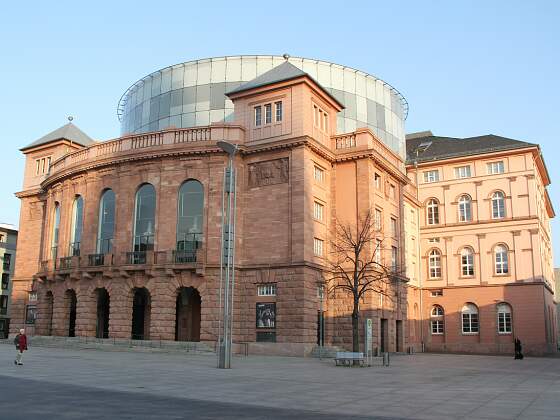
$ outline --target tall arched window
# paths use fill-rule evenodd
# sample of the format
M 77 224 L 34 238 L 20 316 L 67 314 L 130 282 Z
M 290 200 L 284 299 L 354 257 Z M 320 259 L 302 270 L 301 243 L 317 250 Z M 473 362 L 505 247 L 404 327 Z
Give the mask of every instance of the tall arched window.
M 439 224 L 439 204 L 437 200 L 433 198 L 428 201 L 427 206 L 427 223 L 428 225 L 432 225 Z
M 511 306 L 506 303 L 501 303 L 497 305 L 497 318 L 498 334 L 512 334 L 512 313 Z
M 441 277 L 441 255 L 440 251 L 436 249 L 432 249 L 429 254 L 429 277 L 432 279 Z
M 143 253 L 147 251 L 153 250 L 155 229 L 155 219 L 156 199 L 155 188 L 150 184 L 143 184 L 138 190 L 136 194 L 134 221 L 134 238 L 133 243 L 134 251 L 138 253 Z M 145 254 L 136 254 L 140 259 L 134 263 L 141 263 L 145 262 Z
M 461 266 L 462 276 L 474 276 L 474 254 L 471 248 L 467 247 L 461 250 Z
M 176 235 L 176 247 L 177 251 L 182 251 L 191 252 L 199 248 L 202 240 L 204 193 L 202 184 L 196 180 L 188 180 L 181 185 L 178 195 L 178 211 Z
M 463 306 L 461 313 L 462 315 L 462 332 L 465 334 L 477 334 L 479 331 L 479 327 L 478 310 L 477 306 L 471 303 L 468 303 Z
M 471 200 L 470 196 L 465 194 L 460 197 L 458 201 L 459 219 L 460 222 L 467 222 L 472 220 Z
M 56 260 L 58 253 L 59 230 L 60 226 L 60 204 L 56 201 L 54 210 L 53 219 L 52 239 L 51 244 L 51 255 L 53 260 Z
M 491 200 L 492 206 L 492 218 L 496 219 L 505 218 L 505 197 L 504 193 L 500 191 L 496 191 L 492 196 Z
M 101 197 L 99 207 L 99 221 L 97 238 L 96 251 L 97 254 L 106 254 L 112 252 L 115 218 L 115 194 L 110 188 L 109 190 L 104 191 Z
M 71 237 L 69 253 L 70 256 L 80 256 L 80 247 L 83 228 L 83 198 L 78 195 L 75 199 L 73 204 L 72 215 L 72 222 Z
M 509 274 L 508 253 L 508 249 L 503 245 L 497 245 L 494 249 L 494 254 L 495 274 Z
M 431 331 L 432 335 L 440 335 L 444 333 L 444 311 L 442 307 L 438 305 L 433 305 L 431 312 L 431 322 L 430 320 L 431 327 Z

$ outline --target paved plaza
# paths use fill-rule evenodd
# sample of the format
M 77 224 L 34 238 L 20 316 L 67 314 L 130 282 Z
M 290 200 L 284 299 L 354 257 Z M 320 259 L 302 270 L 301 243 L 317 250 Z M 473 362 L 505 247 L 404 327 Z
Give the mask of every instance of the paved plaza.
M 234 358 L 232 370 L 216 370 L 214 354 L 157 353 L 126 351 L 116 352 L 35 347 L 25 354 L 24 366 L 13 365 L 14 351 L 12 346 L 0 345 L 0 385 L 2 413 L 12 413 L 2 419 L 210 419 L 217 418 L 236 419 L 349 419 L 353 418 L 408 419 L 560 419 L 560 358 L 528 358 L 520 362 L 508 357 L 423 354 L 392 357 L 390 367 L 355 368 L 335 367 L 333 361 L 304 358 L 256 357 Z

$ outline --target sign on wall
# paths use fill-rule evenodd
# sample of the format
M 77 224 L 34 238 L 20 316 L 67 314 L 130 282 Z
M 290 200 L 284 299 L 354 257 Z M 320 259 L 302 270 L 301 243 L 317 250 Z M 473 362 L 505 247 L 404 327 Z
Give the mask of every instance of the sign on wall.
M 256 303 L 256 328 L 275 328 L 276 308 L 276 303 Z
M 248 165 L 249 177 L 248 182 L 250 187 L 257 187 L 285 183 L 289 180 L 289 158 L 282 158 L 273 160 L 253 163 Z

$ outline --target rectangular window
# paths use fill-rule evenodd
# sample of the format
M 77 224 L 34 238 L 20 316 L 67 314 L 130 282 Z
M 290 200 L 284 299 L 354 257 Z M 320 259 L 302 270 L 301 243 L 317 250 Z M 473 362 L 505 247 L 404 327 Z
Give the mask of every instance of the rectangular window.
M 504 162 L 502 161 L 495 161 L 497 162 L 493 162 L 487 163 L 487 173 L 490 174 L 500 174 L 504 173 Z
M 324 207 L 321 203 L 317 202 L 314 202 L 314 217 L 316 220 L 323 221 L 324 211 Z
M 431 170 L 423 173 L 424 177 L 424 182 L 427 183 L 438 182 L 439 180 L 439 171 L 437 170 Z
M 272 121 L 272 104 L 265 104 L 265 124 L 270 124 Z
M 7 290 L 9 287 L 9 274 L 7 273 L 2 273 L 1 282 L 1 289 L 3 290 Z
M 459 178 L 458 179 L 462 178 L 466 178 L 471 177 L 471 170 L 470 165 L 465 165 L 467 166 L 456 167 L 455 170 L 455 178 Z
M 323 114 L 324 126 L 324 131 L 328 131 L 328 114 L 326 113 Z
M 256 106 L 254 109 L 255 122 L 255 126 L 261 126 L 262 122 L 262 107 L 260 106 Z
M 275 283 L 269 283 L 271 284 L 267 284 L 259 285 L 257 288 L 257 295 L 260 296 L 276 296 L 276 293 L 277 287 Z
M 430 293 L 431 297 L 436 297 L 443 296 L 443 290 L 439 289 L 437 290 L 432 290 Z
M 276 304 L 270 302 L 268 303 L 256 303 L 256 328 L 261 329 L 275 329 L 276 309 Z
M 40 171 L 40 159 L 37 159 L 36 162 L 36 175 L 39 175 Z
M 376 239 L 376 246 L 374 256 L 374 262 L 377 264 L 381 265 L 382 247 L 382 241 L 378 239 Z
M 374 178 L 374 184 L 376 189 L 380 190 L 381 188 L 381 175 L 377 173 L 375 173 Z
M 428 241 L 430 243 L 439 243 L 440 241 L 440 239 L 438 238 L 429 238 Z
M 397 247 L 393 246 L 391 248 L 391 267 L 392 271 L 396 272 L 397 270 L 397 256 L 398 258 L 397 251 Z
M 319 126 L 319 109 L 318 107 L 314 105 L 313 115 L 314 121 L 314 126 Z
M 25 323 L 28 324 L 35 324 L 36 317 L 37 313 L 37 309 L 36 305 L 27 305 L 26 310 L 26 316 Z
M 7 315 L 8 297 L 7 295 L 4 295 L 0 296 L 0 315 Z
M 277 101 L 279 102 L 275 102 L 275 121 L 277 122 L 281 122 L 283 119 L 283 114 L 282 101 Z
M 375 209 L 374 218 L 374 225 L 376 230 L 381 231 L 382 229 L 382 211 L 378 209 Z
M 50 171 L 51 157 L 47 157 L 47 174 Z
M 318 238 L 314 238 L 314 255 L 317 256 L 322 257 L 323 255 L 323 247 L 324 241 Z
M 3 269 L 4 271 L 8 271 L 10 270 L 11 260 L 11 254 L 6 254 L 8 253 L 4 254 L 3 263 Z
M 392 237 L 397 237 L 398 230 L 397 223 L 397 219 L 391 217 L 391 233 Z
M 440 335 L 444 333 L 444 324 L 443 319 L 433 319 L 431 322 L 431 333 L 434 335 Z
M 507 334 L 512 333 L 512 324 L 511 313 L 503 312 L 499 312 L 498 315 L 498 332 L 501 334 Z
M 474 333 L 478 333 L 479 331 L 478 314 L 476 313 L 463 313 L 462 316 L 462 332 L 468 334 Z
M 389 184 L 389 196 L 391 199 L 395 199 L 396 195 L 396 189 L 395 185 L 391 184 Z
M 314 177 L 315 181 L 319 183 L 323 183 L 324 181 L 324 170 L 321 168 L 317 166 L 314 166 Z

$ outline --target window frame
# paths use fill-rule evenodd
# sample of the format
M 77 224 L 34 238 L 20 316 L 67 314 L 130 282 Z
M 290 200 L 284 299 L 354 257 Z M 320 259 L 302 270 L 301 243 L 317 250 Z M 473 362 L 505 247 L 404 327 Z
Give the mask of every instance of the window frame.
M 325 169 L 316 164 L 314 164 L 314 181 L 320 184 L 324 184 L 325 180 Z
M 442 255 L 440 250 L 436 248 L 432 248 L 428 254 L 428 276 L 430 280 L 436 280 L 442 278 Z
M 430 314 L 430 331 L 431 335 L 443 335 L 445 332 L 445 324 L 444 320 L 445 314 L 444 308 L 439 305 L 433 305 Z
M 277 284 L 275 283 L 264 283 L 266 284 L 261 284 L 257 285 L 257 296 L 261 297 L 264 296 L 277 296 Z
M 431 226 L 440 224 L 439 213 L 439 201 L 435 198 L 430 198 L 426 205 L 426 223 Z
M 260 105 L 256 105 L 258 106 L 254 106 L 254 116 L 253 120 L 255 128 L 256 127 L 261 127 L 262 125 L 262 106 Z
M 321 238 L 314 237 L 313 250 L 315 258 L 316 257 L 324 257 L 324 240 L 320 239 Z
M 501 174 L 505 173 L 505 165 L 503 160 L 501 160 L 497 161 L 487 162 L 487 174 L 490 175 L 494 175 Z M 499 170 L 494 170 L 496 168 Z
M 322 222 L 324 221 L 324 211 L 325 207 L 324 204 L 323 204 L 316 200 L 314 200 L 314 210 L 313 212 L 314 220 Z
M 275 103 L 274 101 L 275 109 L 275 122 L 278 123 L 283 121 L 283 105 L 282 101 L 276 101 Z
M 461 330 L 463 335 L 476 335 L 480 333 L 480 327 L 479 310 L 477 306 L 471 303 L 466 303 L 461 310 Z
M 463 179 L 472 177 L 471 165 L 463 165 L 454 168 L 455 178 L 456 179 Z
M 494 274 L 498 276 L 505 276 L 509 275 L 509 249 L 506 245 L 502 244 L 497 244 L 493 250 L 494 270 Z M 500 259 L 498 262 L 498 255 L 500 255 Z M 500 252 L 497 251 L 500 249 Z M 500 269 L 497 268 L 500 267 Z
M 497 315 L 497 333 L 500 335 L 509 335 L 513 334 L 513 321 L 512 310 L 511 305 L 505 302 L 502 302 L 497 305 L 496 309 Z M 502 310 L 502 308 L 506 308 L 508 310 Z
M 467 194 L 462 194 L 459 198 L 457 203 L 458 207 L 458 221 L 462 223 L 472 222 L 472 198 Z
M 272 124 L 272 103 L 268 103 L 264 104 L 264 125 L 267 125 Z
M 430 183 L 439 182 L 439 170 L 437 169 L 433 170 L 424 171 L 423 173 L 423 177 L 424 183 Z
M 496 191 L 492 193 L 491 200 L 491 213 L 492 219 L 497 220 L 506 218 L 506 194 L 502 191 Z
M 474 251 L 469 247 L 463 247 L 460 252 L 460 256 L 461 274 L 462 277 L 475 277 L 474 260 Z

